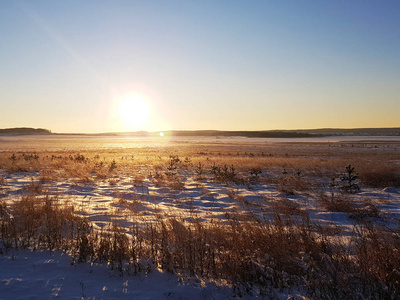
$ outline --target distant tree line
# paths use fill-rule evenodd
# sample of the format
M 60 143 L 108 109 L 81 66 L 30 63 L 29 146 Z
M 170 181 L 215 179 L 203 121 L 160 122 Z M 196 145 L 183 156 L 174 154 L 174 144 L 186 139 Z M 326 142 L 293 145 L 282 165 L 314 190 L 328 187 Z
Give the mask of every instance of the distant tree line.
M 21 127 L 19 128 L 12 128 L 0 129 L 0 135 L 30 135 L 47 134 L 51 134 L 51 131 L 46 129 L 38 128 L 33 128 Z

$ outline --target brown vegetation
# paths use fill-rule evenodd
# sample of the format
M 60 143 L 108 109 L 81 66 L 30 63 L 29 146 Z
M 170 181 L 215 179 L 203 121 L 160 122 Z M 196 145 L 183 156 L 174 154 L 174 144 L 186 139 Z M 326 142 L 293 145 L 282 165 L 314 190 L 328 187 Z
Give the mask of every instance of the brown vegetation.
M 400 292 L 400 262 L 397 258 L 400 250 L 400 223 L 390 228 L 373 224 L 373 220 L 381 217 L 381 213 L 374 203 L 367 199 L 357 202 L 339 186 L 345 166 L 351 164 L 359 175 L 359 185 L 375 187 L 399 186 L 399 172 L 395 165 L 400 159 L 394 147 L 378 153 L 369 145 L 322 144 L 315 147 L 308 144 L 289 145 L 285 144 L 272 144 L 253 147 L 238 145 L 185 145 L 135 149 L 39 152 L 0 152 L 0 191 L 8 185 L 5 175 L 24 172 L 32 176 L 31 182 L 24 186 L 24 194 L 15 196 L 13 202 L 7 203 L 0 198 L 0 251 L 5 252 L 12 248 L 49 249 L 62 249 L 70 254 L 74 263 L 85 261 L 106 262 L 122 273 L 149 272 L 154 267 L 186 277 L 194 276 L 217 280 L 225 280 L 230 283 L 238 296 L 246 293 L 273 298 L 275 288 L 301 287 L 314 299 L 356 299 L 367 297 L 396 298 Z M 225 219 L 217 218 L 207 222 L 197 217 L 194 205 L 188 200 L 183 204 L 191 206 L 190 215 L 180 215 L 158 210 L 156 200 L 151 218 L 143 218 L 151 212 L 139 212 L 141 198 L 126 199 L 118 191 L 118 184 L 121 177 L 130 177 L 132 188 L 148 181 L 158 187 L 164 187 L 175 192 L 184 191 L 187 177 L 193 179 L 204 197 L 213 198 L 205 183 L 210 182 L 226 185 L 228 197 L 240 205 L 242 211 L 225 211 Z M 100 229 L 84 214 L 86 207 L 74 207 L 45 189 L 57 181 L 72 180 L 78 185 L 88 185 L 101 181 L 115 189 L 115 209 L 123 209 L 134 224 L 126 228 L 110 215 Z M 311 220 L 305 206 L 284 197 L 313 194 L 322 209 L 333 212 L 343 212 L 356 221 L 351 235 L 343 239 L 340 228 Z M 237 185 L 252 189 L 251 184 L 268 184 L 275 186 L 283 198 L 275 199 L 264 197 L 264 201 L 251 203 L 233 187 Z M 258 209 L 262 214 L 253 214 L 251 209 Z M 331 196 L 324 191 L 331 187 Z

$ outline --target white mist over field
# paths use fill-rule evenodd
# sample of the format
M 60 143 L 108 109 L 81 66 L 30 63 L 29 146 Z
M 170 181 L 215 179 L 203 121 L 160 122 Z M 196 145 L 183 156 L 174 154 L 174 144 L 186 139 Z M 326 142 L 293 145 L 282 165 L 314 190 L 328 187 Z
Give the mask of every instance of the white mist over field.
M 8 210 L 33 190 L 35 199 L 50 199 L 54 205 L 73 207 L 74 214 L 90 220 L 93 232 L 100 232 L 112 221 L 125 229 L 128 236 L 133 237 L 133 227 L 152 223 L 156 219 L 178 218 L 184 225 L 195 221 L 208 225 L 217 222 L 222 226 L 232 224 L 229 215 L 238 213 L 244 220 L 258 220 L 263 222 L 274 219 L 274 212 L 289 214 L 295 220 L 307 215 L 310 223 L 336 232 L 334 238 L 351 246 L 355 227 L 362 217 L 388 228 L 396 228 L 400 215 L 400 188 L 389 186 L 371 187 L 361 184 L 356 194 L 344 194 L 340 187 L 340 173 L 335 186 L 328 182 L 331 171 L 303 163 L 299 159 L 307 159 L 311 162 L 325 163 L 346 157 L 346 153 L 354 157 L 367 155 L 372 158 L 389 153 L 389 164 L 399 164 L 395 154 L 399 146 L 400 137 L 337 137 L 305 139 L 224 138 L 158 138 L 51 136 L 32 136 L 28 137 L 1 137 L 0 141 L 3 166 L 0 170 L 0 200 Z M 139 261 L 143 270 L 136 274 L 127 267 L 121 272 L 106 262 L 78 262 L 69 251 L 8 249 L 0 243 L 0 299 L 231 299 L 239 295 L 227 280 L 207 280 L 200 277 L 164 272 L 150 260 Z M 289 285 L 281 288 L 268 287 L 268 295 L 277 299 L 308 299 L 305 286 Z M 233 179 L 222 179 L 208 170 L 225 159 L 230 159 L 238 168 Z M 277 162 L 275 166 L 262 167 L 258 173 L 250 174 L 239 162 L 260 164 L 274 159 L 287 159 L 286 163 Z M 328 209 L 331 202 L 342 200 L 351 201 L 352 211 Z M 188 156 L 172 168 L 173 154 L 187 149 Z M 69 162 L 77 169 L 93 165 L 93 170 L 84 175 L 66 169 Z M 261 298 L 260 291 L 255 287 L 243 295 L 241 299 Z M 189 159 L 201 159 L 204 164 L 203 174 L 199 177 L 198 164 Z M 98 169 L 102 165 L 109 173 L 99 176 Z M 334 156 L 325 156 L 325 151 L 332 151 Z M 107 155 L 113 155 L 113 162 L 107 161 Z M 291 156 L 295 157 L 293 166 L 289 164 Z M 49 170 L 50 163 L 57 168 Z M 37 163 L 42 167 L 33 167 Z

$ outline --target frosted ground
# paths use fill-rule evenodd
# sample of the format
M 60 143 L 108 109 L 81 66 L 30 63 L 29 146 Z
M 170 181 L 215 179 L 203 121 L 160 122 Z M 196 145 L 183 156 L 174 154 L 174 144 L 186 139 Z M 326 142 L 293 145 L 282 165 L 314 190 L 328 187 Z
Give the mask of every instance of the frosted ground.
M 93 151 L 101 148 L 102 153 L 124 151 L 147 149 L 162 152 L 165 157 L 162 164 L 155 169 L 146 164 L 137 165 L 135 174 L 124 168 L 118 169 L 112 177 L 100 178 L 94 174 L 85 180 L 79 177 L 67 176 L 59 171 L 52 173 L 53 180 L 43 180 L 43 173 L 36 170 L 14 171 L 0 169 L 0 176 L 4 179 L 0 192 L 1 200 L 10 205 L 34 189 L 39 189 L 38 194 L 50 195 L 57 205 L 73 205 L 75 214 L 87 217 L 94 223 L 94 230 L 104 229 L 111 220 L 126 228 L 128 235 L 135 224 L 152 222 L 156 215 L 166 218 L 176 216 L 189 222 L 193 219 L 204 221 L 220 220 L 224 224 L 228 213 L 240 211 L 243 217 L 266 219 L 274 217 L 272 212 L 281 212 L 289 209 L 294 216 L 308 213 L 311 222 L 340 231 L 340 238 L 349 242 L 358 218 L 348 212 L 325 209 L 320 200 L 322 195 L 327 199 L 344 197 L 371 216 L 371 220 L 388 227 L 395 226 L 400 218 L 400 188 L 391 186 L 370 187 L 357 180 L 360 190 L 353 194 L 344 194 L 340 188 L 340 171 L 333 186 L 327 177 L 319 177 L 318 172 L 309 166 L 284 164 L 263 168 L 255 175 L 237 168 L 236 173 L 241 180 L 216 180 L 208 170 L 214 160 L 218 163 L 226 151 L 251 156 L 251 150 L 268 155 L 287 157 L 296 152 L 307 153 L 307 149 L 324 153 L 327 146 L 342 155 L 347 152 L 363 154 L 366 150 L 369 155 L 394 154 L 400 147 L 400 139 L 396 137 L 379 138 L 371 137 L 339 137 L 309 140 L 305 139 L 281 140 L 233 138 L 168 139 L 75 137 L 0 137 L 0 151 L 4 154 L 39 153 L 62 153 L 66 151 Z M 63 252 L 18 250 L 14 249 L 0 255 L 0 299 L 37 299 L 42 298 L 83 299 L 229 299 L 235 296 L 228 283 L 180 277 L 162 272 L 155 267 L 151 272 L 134 276 L 120 273 L 112 269 L 105 263 L 83 263 L 71 265 L 71 258 Z M 183 155 L 176 169 L 168 170 L 169 152 L 179 155 L 179 149 L 185 148 L 196 149 L 205 157 L 204 174 L 200 175 L 193 170 L 198 161 L 193 160 L 191 169 L 185 165 Z M 278 289 L 272 294 L 281 299 L 306 297 L 306 293 L 299 288 Z M 392 155 L 390 164 L 400 168 L 399 156 Z M 165 174 L 173 171 L 171 181 Z M 309 182 L 317 182 L 311 186 L 303 187 Z M 252 298 L 249 294 L 242 299 Z M 283 144 L 290 141 L 290 146 Z

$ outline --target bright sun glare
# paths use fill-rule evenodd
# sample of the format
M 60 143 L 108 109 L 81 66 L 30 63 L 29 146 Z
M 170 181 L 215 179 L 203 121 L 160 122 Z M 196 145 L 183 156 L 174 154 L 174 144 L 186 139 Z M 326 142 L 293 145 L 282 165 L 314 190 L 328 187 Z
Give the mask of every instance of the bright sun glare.
M 143 98 L 136 96 L 128 97 L 121 100 L 118 107 L 121 120 L 124 126 L 125 127 L 130 130 L 137 130 L 141 129 L 140 127 L 144 125 L 147 120 L 149 116 L 149 105 Z

